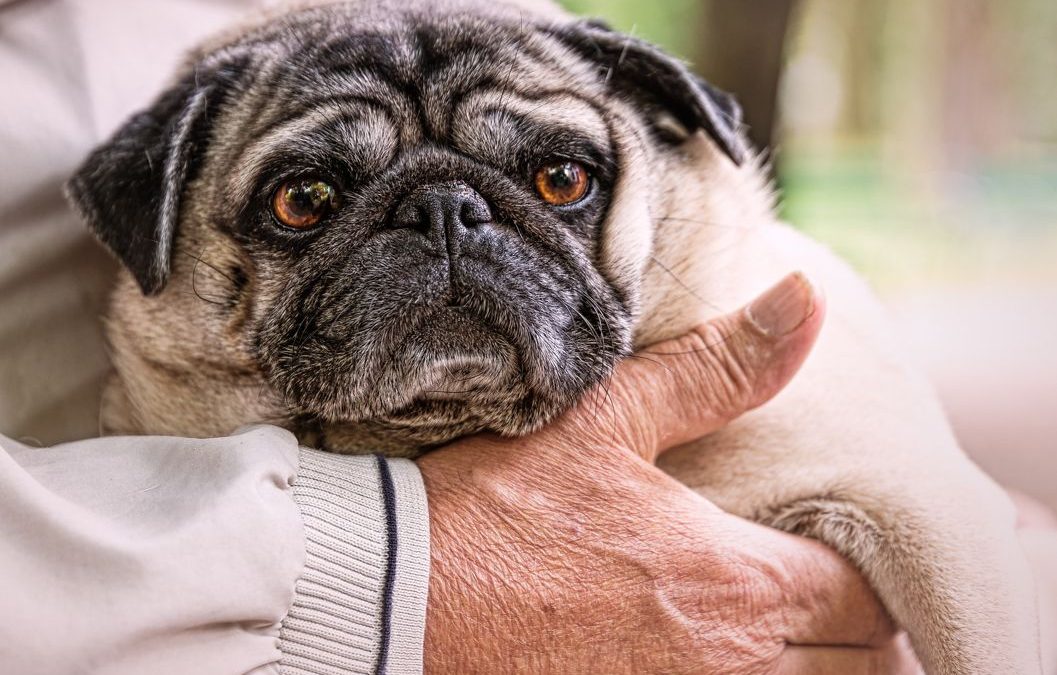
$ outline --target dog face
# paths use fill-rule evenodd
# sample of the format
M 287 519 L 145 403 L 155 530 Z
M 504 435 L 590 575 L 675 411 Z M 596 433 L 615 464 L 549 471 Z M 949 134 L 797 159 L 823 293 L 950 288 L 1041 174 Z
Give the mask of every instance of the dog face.
M 681 65 L 647 45 L 589 23 L 471 4 L 408 8 L 342 3 L 286 14 L 195 56 L 191 72 L 93 154 L 70 183 L 70 193 L 93 231 L 122 260 L 129 274 L 115 299 L 116 349 L 134 352 L 137 358 L 117 358 L 119 375 L 134 380 L 142 367 L 213 375 L 207 394 L 234 425 L 264 419 L 316 434 L 316 443 L 335 450 L 418 448 L 488 428 L 507 435 L 529 432 L 572 403 L 629 352 L 653 233 L 650 207 L 668 187 L 649 172 L 699 128 L 735 163 L 745 154 L 736 130 L 737 111 L 728 97 L 693 79 Z M 223 433 L 189 411 L 185 434 Z M 151 432 L 152 423 L 140 406 L 138 425 Z

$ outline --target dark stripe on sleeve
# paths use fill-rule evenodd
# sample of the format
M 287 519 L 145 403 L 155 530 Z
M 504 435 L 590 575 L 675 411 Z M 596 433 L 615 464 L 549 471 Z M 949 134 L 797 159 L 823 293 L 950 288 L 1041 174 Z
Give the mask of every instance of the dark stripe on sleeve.
M 391 631 L 392 607 L 397 555 L 397 530 L 395 489 L 388 462 L 382 455 L 376 453 L 375 458 L 377 463 L 386 517 L 387 541 L 386 569 L 382 592 L 381 641 L 376 670 L 376 675 L 385 675 Z

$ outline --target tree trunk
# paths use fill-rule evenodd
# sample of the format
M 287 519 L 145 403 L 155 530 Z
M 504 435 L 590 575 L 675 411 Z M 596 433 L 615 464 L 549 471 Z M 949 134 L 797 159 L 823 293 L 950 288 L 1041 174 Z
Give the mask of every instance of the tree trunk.
M 777 116 L 778 88 L 789 25 L 797 0 L 704 0 L 706 4 L 694 61 L 695 69 L 710 82 L 736 96 L 743 109 L 750 139 L 757 148 L 768 148 L 774 145 Z

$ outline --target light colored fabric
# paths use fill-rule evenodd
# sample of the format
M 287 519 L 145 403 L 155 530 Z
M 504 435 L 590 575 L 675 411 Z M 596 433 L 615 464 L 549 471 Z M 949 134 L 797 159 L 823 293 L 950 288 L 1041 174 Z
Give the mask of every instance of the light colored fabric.
M 69 210 L 60 187 L 91 148 L 110 134 L 127 116 L 147 104 L 163 88 L 186 49 L 265 0 L 20 0 L 0 5 L 0 201 L 0 432 L 36 444 L 51 444 L 98 434 L 99 392 L 108 368 L 99 319 L 115 266 Z
M 392 460 L 382 467 L 383 458 L 343 456 L 304 449 L 294 492 L 304 518 L 307 546 L 305 570 L 297 584 L 297 596 L 282 629 L 282 672 L 291 675 L 334 675 L 383 672 L 393 675 L 421 672 L 429 561 L 428 530 L 424 489 L 418 469 L 408 460 Z
M 419 470 L 413 462 L 402 459 L 389 460 L 395 491 L 395 508 L 397 539 L 395 573 L 387 672 L 391 675 L 418 673 L 422 672 L 425 623 L 430 564 L 429 522 L 425 488 Z
M 354 675 L 381 672 L 396 675 L 421 673 L 429 563 L 428 526 L 424 488 L 417 467 L 407 460 L 339 456 L 299 447 L 291 434 L 275 427 L 254 427 L 227 438 L 203 440 L 156 437 L 103 438 L 46 448 L 29 447 L 0 436 L 0 664 L 0 673 L 30 675 L 104 674 L 165 674 L 228 675 L 263 673 Z
M 429 558 L 425 493 L 416 467 L 408 462 L 390 462 L 393 513 L 387 511 L 375 458 L 340 458 L 298 448 L 290 435 L 277 429 L 258 429 L 225 439 L 110 438 L 49 448 L 29 447 L 0 436 L 0 671 L 22 675 L 84 673 L 229 674 L 278 671 L 280 621 L 294 602 L 281 645 L 291 666 L 308 672 L 370 672 L 379 665 L 382 632 L 388 636 L 387 673 L 420 673 Z M 185 49 L 266 0 L 21 0 L 0 3 L 0 217 L 0 431 L 33 446 L 96 436 L 100 389 L 108 369 L 100 320 L 115 265 L 78 222 L 61 194 L 61 185 L 90 150 L 162 89 Z M 313 652 L 296 646 L 305 625 L 315 626 Z M 390 558 L 393 554 L 390 602 L 382 612 Z M 350 638 L 349 621 L 362 623 L 362 643 Z M 319 600 L 324 608 L 311 625 L 305 614 Z M 296 500 L 288 485 L 301 461 Z M 350 669 L 336 671 L 328 653 Z M 398 537 L 390 542 L 390 521 Z
M 299 452 L 293 435 L 273 427 L 258 427 L 225 439 L 195 440 L 158 437 L 104 438 L 49 448 L 31 448 L 0 437 L 0 666 L 0 672 L 23 675 L 87 673 L 143 675 L 229 674 L 278 671 L 280 622 L 291 604 L 305 554 L 302 521 L 291 491 Z

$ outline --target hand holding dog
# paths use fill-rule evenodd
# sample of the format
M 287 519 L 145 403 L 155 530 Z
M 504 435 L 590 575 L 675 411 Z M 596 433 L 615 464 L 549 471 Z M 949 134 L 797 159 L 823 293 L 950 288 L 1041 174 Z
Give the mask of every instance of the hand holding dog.
M 652 466 L 658 453 L 707 434 L 771 398 L 788 382 L 808 354 L 823 320 L 824 302 L 803 277 L 793 274 L 743 311 L 722 318 L 621 364 L 608 386 L 586 397 L 576 408 L 536 435 L 516 441 L 485 435 L 461 441 L 420 460 L 430 502 L 433 565 L 427 619 L 426 667 L 433 672 L 531 672 L 914 673 L 919 669 L 871 590 L 849 564 L 825 546 L 732 517 Z

